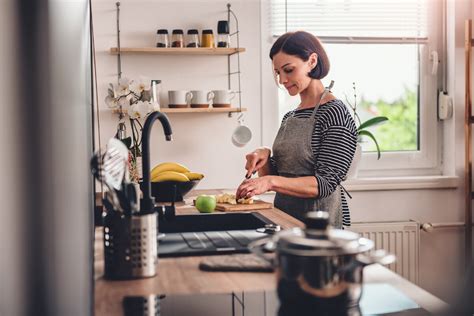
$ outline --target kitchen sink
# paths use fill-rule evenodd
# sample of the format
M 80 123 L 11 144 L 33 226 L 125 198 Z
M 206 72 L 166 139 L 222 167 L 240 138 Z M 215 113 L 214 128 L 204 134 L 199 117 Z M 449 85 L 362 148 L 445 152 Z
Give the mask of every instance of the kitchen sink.
M 179 215 L 169 220 L 163 218 L 159 220 L 159 224 L 158 228 L 160 235 L 158 247 L 158 257 L 198 256 L 222 254 L 227 253 L 244 253 L 249 252 L 247 246 L 252 241 L 267 236 L 267 234 L 257 229 L 265 227 L 268 224 L 274 223 L 259 213 L 255 212 L 248 212 L 246 213 L 199 214 L 187 215 Z
M 169 220 L 162 218 L 159 221 L 159 233 L 165 233 L 192 232 L 240 230 L 254 230 L 263 227 L 267 224 L 272 223 L 271 221 L 259 213 L 255 212 L 247 212 L 245 213 L 232 213 L 210 214 L 176 215 L 173 219 Z

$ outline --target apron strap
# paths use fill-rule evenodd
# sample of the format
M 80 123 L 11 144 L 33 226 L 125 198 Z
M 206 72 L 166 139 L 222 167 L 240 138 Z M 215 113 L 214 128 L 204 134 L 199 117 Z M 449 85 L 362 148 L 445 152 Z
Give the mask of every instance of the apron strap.
M 351 200 L 352 198 L 352 197 L 343 185 L 342 184 L 340 185 L 343 190 Z
M 322 94 L 318 103 L 315 107 L 311 116 L 311 118 L 314 118 L 316 113 L 318 109 L 321 104 L 321 102 L 328 93 L 330 93 L 330 91 L 334 85 L 334 81 L 332 79 L 328 87 L 325 87 L 323 94 Z

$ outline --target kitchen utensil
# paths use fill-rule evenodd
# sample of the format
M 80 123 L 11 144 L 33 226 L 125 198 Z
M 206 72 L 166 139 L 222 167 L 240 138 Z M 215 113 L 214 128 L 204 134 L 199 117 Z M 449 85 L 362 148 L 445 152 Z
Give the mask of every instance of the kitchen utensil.
M 191 106 L 193 108 L 208 108 L 211 104 L 214 98 L 214 92 L 210 91 L 194 90 L 190 92 L 192 93 Z
M 238 125 L 233 132 L 232 135 L 231 139 L 233 144 L 238 147 L 242 147 L 246 145 L 251 139 L 252 137 L 252 133 L 250 129 L 246 126 L 243 123 L 243 116 L 242 112 L 239 116 L 238 121 Z
M 104 177 L 104 181 L 117 190 L 121 189 L 124 177 L 126 170 L 126 166 L 128 159 L 128 150 L 125 146 L 119 139 L 111 138 L 107 144 L 107 148 L 102 159 L 103 163 Z
M 124 216 L 117 212 L 108 212 L 104 219 L 104 259 L 105 265 L 104 274 L 104 278 L 113 280 L 128 279 L 151 277 L 156 275 L 157 253 L 157 214 L 153 212 L 148 213 L 142 212 L 136 215 Z
M 231 100 L 236 96 L 236 92 L 235 91 L 227 90 L 214 90 L 213 93 L 214 93 L 214 97 L 212 106 L 216 108 L 229 107 L 231 106 Z
M 219 211 L 227 212 L 246 211 L 254 210 L 269 209 L 273 207 L 273 203 L 266 202 L 259 200 L 253 200 L 255 201 L 251 204 L 237 204 L 221 203 L 217 203 L 215 209 Z
M 332 298 L 347 294 L 352 304 L 357 305 L 362 293 L 363 267 L 374 263 L 387 264 L 395 262 L 395 256 L 382 250 L 368 253 L 374 245 L 371 240 L 361 237 L 356 233 L 345 230 L 334 229 L 329 226 L 329 213 L 317 211 L 307 213 L 305 230 L 298 228 L 282 231 L 270 237 L 252 242 L 248 247 L 252 252 L 272 263 L 277 268 L 278 288 L 284 288 L 293 287 L 304 295 L 309 295 L 316 298 Z M 265 255 L 264 250 L 276 251 L 276 259 L 270 258 Z M 279 293 L 280 300 L 285 300 L 285 290 Z
M 190 91 L 180 90 L 170 90 L 172 91 L 168 91 L 169 101 L 169 107 L 172 108 L 184 108 L 188 107 L 190 103 L 193 96 L 193 95 Z
M 180 182 L 174 181 L 152 182 L 151 185 L 151 194 L 155 198 L 157 202 L 170 202 L 177 201 L 175 202 L 183 201 L 183 197 L 191 191 L 201 180 L 190 180 L 192 181 Z M 176 194 L 174 197 L 174 191 L 176 188 Z
M 105 181 L 105 175 L 104 175 L 102 154 L 98 150 L 93 156 L 90 163 L 91 171 L 95 178 L 102 183 L 105 184 L 108 189 L 105 196 L 104 203 L 108 211 L 116 210 L 117 211 L 123 211 L 118 197 L 116 191 L 109 183 Z

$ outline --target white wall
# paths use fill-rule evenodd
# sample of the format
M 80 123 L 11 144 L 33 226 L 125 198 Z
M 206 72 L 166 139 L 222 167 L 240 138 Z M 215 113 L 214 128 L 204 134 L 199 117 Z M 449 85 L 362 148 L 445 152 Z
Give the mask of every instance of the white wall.
M 262 115 L 276 117 L 274 85 L 267 80 L 261 81 L 261 76 L 267 76 L 270 69 L 268 62 L 268 38 L 261 38 L 260 28 L 266 21 L 267 15 L 260 16 L 260 9 L 268 4 L 268 0 L 259 1 L 241 0 L 232 2 L 232 7 L 239 18 L 241 46 L 248 50 L 241 55 L 242 75 L 242 106 L 247 107 L 246 122 L 255 134 L 250 144 L 240 149 L 233 146 L 230 141 L 230 136 L 236 125 L 236 117 L 228 118 L 226 114 L 205 115 L 201 114 L 169 115 L 174 132 L 174 142 L 165 143 L 161 128 L 157 126 L 153 134 L 151 162 L 174 161 L 183 163 L 195 171 L 204 173 L 206 177 L 197 188 L 235 188 L 240 182 L 244 173 L 244 155 L 255 147 L 271 144 L 272 139 L 263 139 L 261 130 L 274 129 L 275 125 L 262 120 Z M 368 191 L 354 192 L 350 202 L 353 221 L 415 220 L 421 222 L 451 222 L 463 220 L 463 187 L 457 189 Z M 121 16 L 122 46 L 154 46 L 156 28 L 166 28 L 170 31 L 174 28 L 213 28 L 215 33 L 217 20 L 226 19 L 226 1 L 128 1 L 121 1 Z M 142 75 L 163 80 L 162 101 L 167 104 L 166 91 L 172 89 L 225 89 L 227 81 L 226 57 L 196 56 L 197 57 L 124 55 L 122 59 L 122 68 L 124 75 L 130 78 Z M 459 229 L 438 230 L 430 234 L 422 233 L 421 241 L 420 280 L 421 286 L 446 300 L 451 299 L 462 275 L 463 267 L 463 231 Z M 454 98 L 455 110 L 454 119 L 445 123 L 444 132 L 446 170 L 462 178 L 464 165 L 463 140 L 463 32 L 463 21 L 471 11 L 469 1 L 459 1 L 449 0 L 449 5 L 454 18 L 450 19 L 450 35 L 456 37 L 456 41 L 450 40 L 450 56 L 449 91 Z M 116 58 L 108 53 L 108 49 L 116 45 L 115 1 L 93 0 L 93 7 L 97 60 L 99 99 L 101 109 L 101 139 L 103 143 L 116 132 L 117 117 L 109 113 L 103 102 L 107 83 L 115 81 L 117 72 Z
M 165 161 L 174 161 L 182 163 L 194 171 L 203 173 L 207 176 L 201 181 L 198 188 L 235 187 L 244 176 L 244 157 L 247 152 L 260 144 L 260 37 L 259 27 L 260 6 L 258 1 L 241 0 L 232 2 L 232 9 L 239 19 L 240 43 L 247 51 L 241 55 L 242 87 L 242 107 L 248 108 L 244 122 L 251 128 L 253 135 L 252 141 L 245 148 L 238 148 L 231 144 L 231 133 L 237 125 L 237 114 L 230 118 L 225 114 L 168 114 L 173 130 L 173 142 L 165 142 L 161 126 L 155 126 L 152 139 L 151 165 Z M 171 33 L 172 28 L 180 28 L 186 30 L 192 28 L 203 29 L 212 28 L 216 34 L 217 21 L 227 19 L 227 1 L 121 1 L 121 46 L 153 47 L 156 43 L 156 29 L 165 27 Z M 122 55 L 122 69 L 124 77 L 137 78 L 141 75 L 162 80 L 161 102 L 168 105 L 167 91 L 179 89 L 196 90 L 227 89 L 227 56 L 170 56 Z M 116 47 L 116 22 L 115 1 L 97 1 L 93 2 L 97 62 L 99 101 L 101 108 L 101 139 L 102 143 L 114 135 L 118 119 L 116 115 L 112 115 L 103 102 L 108 82 L 116 82 L 117 70 L 116 57 L 108 53 L 109 47 Z M 232 66 L 237 66 L 237 57 L 232 55 Z M 235 79 L 232 88 L 237 89 Z M 234 105 L 238 105 L 236 97 L 233 101 Z

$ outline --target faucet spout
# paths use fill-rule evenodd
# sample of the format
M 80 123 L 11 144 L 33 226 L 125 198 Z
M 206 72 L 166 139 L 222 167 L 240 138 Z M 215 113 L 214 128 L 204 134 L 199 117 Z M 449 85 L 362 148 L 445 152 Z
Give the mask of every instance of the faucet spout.
M 154 200 L 151 196 L 150 169 L 150 140 L 151 130 L 154 122 L 158 119 L 162 125 L 166 140 L 171 142 L 172 138 L 172 131 L 171 126 L 167 117 L 164 113 L 157 111 L 150 114 L 147 118 L 144 125 L 142 132 L 142 161 L 143 169 L 142 167 L 143 175 L 143 193 L 142 206 L 141 210 L 145 211 L 149 211 L 153 210 L 154 206 Z

